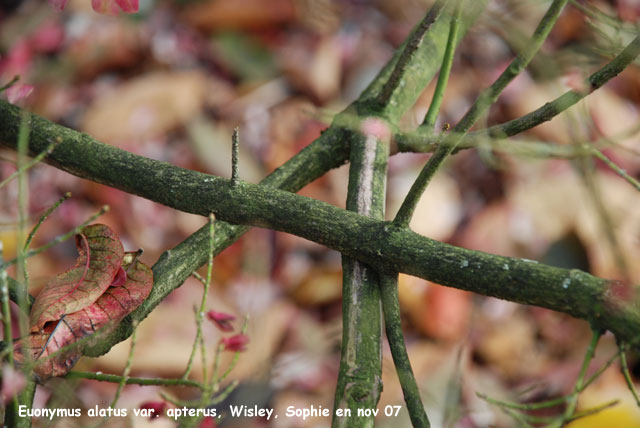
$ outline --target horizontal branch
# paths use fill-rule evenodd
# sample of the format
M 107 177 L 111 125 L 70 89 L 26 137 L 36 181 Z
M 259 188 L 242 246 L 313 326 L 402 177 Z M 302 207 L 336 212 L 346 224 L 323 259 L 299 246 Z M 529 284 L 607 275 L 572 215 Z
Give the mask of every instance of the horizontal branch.
M 615 281 L 604 280 L 580 271 L 556 268 L 521 259 L 498 256 L 456 247 L 435 241 L 403 228 L 393 227 L 390 223 L 368 218 L 316 200 L 269 187 L 241 182 L 232 187 L 228 180 L 149 159 L 100 143 L 88 136 L 33 115 L 30 124 L 31 130 L 30 153 L 40 153 L 47 144 L 47 137 L 61 137 L 62 141 L 45 161 L 75 175 L 119 189 L 183 211 L 206 216 L 212 212 L 221 220 L 238 224 L 268 228 L 293 234 L 321 244 L 368 264 L 390 271 L 399 271 L 445 285 L 516 302 L 544 307 L 587 320 L 599 328 L 610 330 L 624 341 L 633 341 L 640 328 L 640 307 L 632 290 Z M 166 287 L 176 287 L 171 283 L 178 277 L 186 278 L 185 274 L 195 262 L 182 260 L 199 257 L 191 250 L 207 237 L 194 235 L 172 250 L 164 254 L 154 267 L 155 283 L 152 295 L 131 317 L 137 320 L 142 320 L 161 299 Z M 12 148 L 16 146 L 20 109 L 0 100 L 0 144 Z M 90 350 L 93 356 L 106 352 L 119 339 L 113 335 L 113 342 Z M 230 237 L 220 237 L 216 229 L 216 241 Z

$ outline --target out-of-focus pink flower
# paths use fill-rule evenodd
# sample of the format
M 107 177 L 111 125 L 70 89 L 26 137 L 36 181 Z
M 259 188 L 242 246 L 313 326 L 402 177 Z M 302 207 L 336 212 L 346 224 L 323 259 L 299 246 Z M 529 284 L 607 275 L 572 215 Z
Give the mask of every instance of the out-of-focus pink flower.
M 26 380 L 23 374 L 12 367 L 8 365 L 4 365 L 2 369 L 2 388 L 0 394 L 1 394 L 2 402 L 5 403 L 12 399 L 16 395 L 22 391 L 26 384 Z
M 203 421 L 199 424 L 198 428 L 217 428 L 218 426 L 215 421 L 213 417 L 207 417 L 202 420 Z
M 14 104 L 30 95 L 34 89 L 34 85 L 29 85 L 16 83 L 7 89 L 5 91 L 9 103 Z
M 118 5 L 122 10 L 123 12 L 128 13 L 134 13 L 138 12 L 139 8 L 139 1 L 137 0 L 115 0 Z
M 116 4 L 115 0 L 92 0 L 92 6 L 93 10 L 101 14 L 116 16 L 119 14 L 120 10 L 119 6 Z
M 68 0 L 49 0 L 49 3 L 52 8 L 57 11 L 62 11 L 66 5 L 66 4 Z
M 163 401 L 150 401 L 142 403 L 139 408 L 142 410 L 151 410 L 152 412 L 150 419 L 158 418 L 163 414 L 167 404 Z
M 246 350 L 246 345 L 248 344 L 249 340 L 248 336 L 244 334 L 237 334 L 230 337 L 222 338 L 221 342 L 224 346 L 224 350 L 228 351 L 241 352 Z
M 62 26 L 57 22 L 50 20 L 42 25 L 33 33 L 29 39 L 32 49 L 38 52 L 47 53 L 55 52 L 60 46 L 64 38 L 64 32 Z
M 97 12 L 102 14 L 111 15 L 115 16 L 119 14 L 120 10 L 126 13 L 136 13 L 139 9 L 139 5 L 138 0 L 92 0 L 92 8 Z
M 17 41 L 11 48 L 4 59 L 0 63 L 0 74 L 10 75 L 8 76 L 22 75 L 27 72 L 31 65 L 33 57 L 33 51 L 29 42 L 24 38 Z
M 232 322 L 237 318 L 230 314 L 225 313 L 221 312 L 217 312 L 212 310 L 207 313 L 207 318 L 216 324 L 216 325 L 220 330 L 225 332 L 229 332 L 233 331 L 233 327 Z

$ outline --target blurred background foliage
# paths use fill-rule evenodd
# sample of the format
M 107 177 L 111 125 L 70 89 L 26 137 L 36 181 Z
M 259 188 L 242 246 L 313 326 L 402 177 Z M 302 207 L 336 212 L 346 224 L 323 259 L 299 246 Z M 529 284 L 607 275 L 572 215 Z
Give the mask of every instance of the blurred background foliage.
M 0 3 L 0 82 L 5 83 L 17 74 L 36 89 L 23 103 L 33 112 L 131 152 L 220 176 L 230 177 L 231 130 L 240 126 L 240 178 L 255 183 L 317 137 L 334 115 L 359 95 L 430 5 L 422 0 L 140 0 L 140 13 L 113 17 L 93 13 L 89 0 L 70 0 L 64 12 L 56 13 L 44 1 L 13 0 Z M 600 162 L 512 155 L 492 150 L 489 143 L 453 156 L 427 189 L 410 226 L 419 233 L 454 245 L 588 271 L 603 277 L 640 283 L 640 194 Z M 409 353 L 433 426 L 481 427 L 513 425 L 506 414 L 477 397 L 476 390 L 497 398 L 528 402 L 561 396 L 571 390 L 589 339 L 588 323 L 546 310 L 473 295 L 401 275 L 399 287 Z M 341 270 L 339 253 L 293 236 L 255 228 L 215 259 L 209 309 L 250 316 L 248 331 L 251 341 L 231 377 L 242 382 L 227 402 L 273 406 L 280 415 L 290 405 L 331 407 L 339 362 Z M 530 67 L 509 86 L 480 127 L 519 117 L 582 83 L 582 79 L 617 52 L 639 31 L 640 3 L 634 0 L 571 2 Z M 39 230 L 37 246 L 81 223 L 105 203 L 112 209 L 99 220 L 116 230 L 128 250 L 145 249 L 142 258 L 148 265 L 207 221 L 104 186 L 79 179 L 43 164 L 29 171 L 29 214 L 32 221 L 66 192 L 74 193 Z M 492 0 L 457 52 L 438 124 L 456 123 L 480 91 L 494 80 L 529 36 L 546 9 L 547 1 Z M 567 145 L 591 142 L 635 178 L 640 172 L 640 69 L 636 64 L 573 109 L 518 138 Z M 140 324 L 132 376 L 181 376 L 196 332 L 193 314 L 203 286 L 191 278 Z M 640 426 L 640 416 L 618 370 L 610 369 L 582 395 L 579 406 L 584 408 L 619 397 L 620 405 L 571 426 Z M 37 391 L 35 406 L 107 406 L 117 385 L 55 379 Z M 402 153 L 390 159 L 387 210 L 392 218 L 427 155 Z M 70 241 L 28 261 L 33 295 L 52 275 L 74 264 L 75 248 Z M 16 246 L 17 184 L 0 188 L 0 235 L 6 258 L 13 258 Z M 300 193 L 344 208 L 348 170 L 345 165 L 304 188 Z M 129 349 L 126 341 L 99 359 L 83 359 L 76 368 L 121 374 Z M 221 427 L 324 427 L 330 424 L 328 417 L 303 421 L 281 417 L 274 421 L 228 419 Z M 380 406 L 404 403 L 387 347 L 384 349 L 384 388 Z M 131 409 L 159 396 L 160 388 L 128 386 L 119 403 Z M 422 121 L 435 86 L 431 84 L 402 120 L 401 126 L 410 130 Z M 617 351 L 612 337 L 605 335 L 591 371 Z M 15 171 L 15 154 L 0 150 L 0 180 Z M 399 418 L 379 417 L 379 426 L 409 426 L 404 409 Z M 204 330 L 207 343 L 214 347 L 221 334 L 210 324 Z M 177 399 L 193 398 L 189 389 L 168 389 Z M 71 420 L 35 426 L 83 426 L 84 421 Z M 143 427 L 151 422 L 133 417 L 128 426 Z M 152 427 L 171 427 L 175 422 L 159 418 Z M 447 403 L 448 389 L 458 398 Z

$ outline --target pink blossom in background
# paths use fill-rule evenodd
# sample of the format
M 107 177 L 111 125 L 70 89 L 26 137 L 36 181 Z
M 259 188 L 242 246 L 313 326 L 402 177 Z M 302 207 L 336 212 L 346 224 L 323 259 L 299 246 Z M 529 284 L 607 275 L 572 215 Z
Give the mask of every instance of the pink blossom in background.
M 221 342 L 224 346 L 224 350 L 228 351 L 241 352 L 246 350 L 246 345 L 248 344 L 249 340 L 248 336 L 244 334 L 237 334 L 227 338 L 222 338 Z
M 140 405 L 139 409 L 145 409 L 152 410 L 153 414 L 150 417 L 150 419 L 158 418 L 163 414 L 167 404 L 163 401 L 149 401 Z
M 26 380 L 23 374 L 12 367 L 8 365 L 4 365 L 2 369 L 2 385 L 1 394 L 3 403 L 6 403 L 12 399 L 16 395 L 22 391 L 26 384 Z
M 5 91 L 8 100 L 10 104 L 15 104 L 19 101 L 29 96 L 34 89 L 34 85 L 29 85 L 16 83 L 7 89 Z
M 217 428 L 218 426 L 215 421 L 213 417 L 206 417 L 205 420 L 204 418 L 198 427 L 199 428 Z
M 218 312 L 212 310 L 207 313 L 208 319 L 215 323 L 220 330 L 225 332 L 229 332 L 233 331 L 233 327 L 232 322 L 237 318 L 234 316 L 226 313 Z
M 53 20 L 50 20 L 39 26 L 29 38 L 30 45 L 34 51 L 44 53 L 50 53 L 58 50 L 64 39 L 64 31 L 61 25 L 57 22 Z
M 95 11 L 102 14 L 110 15 L 114 16 L 118 15 L 121 10 L 126 13 L 134 13 L 138 11 L 139 7 L 138 0 L 92 0 L 92 6 Z
M 68 0 L 48 0 L 50 5 L 54 10 L 58 11 L 62 11 L 66 5 L 66 4 Z
M 0 63 L 0 75 L 4 74 L 10 78 L 16 75 L 22 75 L 26 73 L 30 67 L 33 59 L 33 51 L 28 40 L 22 38 L 14 44 Z
M 115 0 L 118 5 L 122 10 L 123 12 L 128 13 L 134 13 L 138 12 L 139 8 L 139 1 L 137 0 Z
M 115 0 L 92 0 L 92 6 L 93 10 L 101 14 L 116 16 L 119 14 L 120 10 L 119 6 L 116 4 Z

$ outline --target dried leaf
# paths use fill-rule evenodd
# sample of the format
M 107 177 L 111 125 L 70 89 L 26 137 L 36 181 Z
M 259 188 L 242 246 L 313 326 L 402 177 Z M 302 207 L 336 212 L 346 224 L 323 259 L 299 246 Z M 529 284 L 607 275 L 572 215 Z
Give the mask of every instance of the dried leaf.
M 58 321 L 63 315 L 73 313 L 95 302 L 105 291 L 113 281 L 122 262 L 124 252 L 121 242 L 110 228 L 101 224 L 84 227 L 81 234 L 77 235 L 76 242 L 80 254 L 74 266 L 69 270 L 57 276 L 44 287 L 37 297 L 31 310 L 30 323 L 32 332 L 40 331 L 48 321 Z
M 70 345 L 104 327 L 114 327 L 127 315 L 139 306 L 150 293 L 153 283 L 153 275 L 151 269 L 144 264 L 136 260 L 135 267 L 130 266 L 135 259 L 136 253 L 125 253 L 122 266 L 127 273 L 127 279 L 124 285 L 109 288 L 93 303 L 76 312 L 64 316 L 56 323 L 51 322 L 47 323 L 43 330 L 31 334 L 25 344 L 20 341 L 16 344 L 16 360 L 19 364 L 24 362 L 22 346 L 26 347 L 32 359 L 37 361 L 34 371 L 41 382 L 52 376 L 60 376 L 66 374 L 83 354 L 80 346 L 74 347 Z M 69 348 L 49 358 L 46 358 L 65 347 Z

